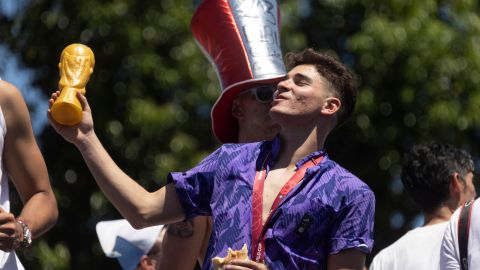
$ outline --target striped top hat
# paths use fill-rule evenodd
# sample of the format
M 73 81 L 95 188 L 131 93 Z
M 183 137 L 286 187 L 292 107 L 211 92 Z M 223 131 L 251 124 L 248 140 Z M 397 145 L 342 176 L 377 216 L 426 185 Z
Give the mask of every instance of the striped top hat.
M 280 44 L 280 13 L 277 0 L 203 0 L 199 5 L 192 19 L 190 28 L 199 46 L 204 53 L 214 66 L 221 84 L 222 92 L 211 110 L 212 128 L 215 136 L 223 143 L 238 142 L 238 124 L 231 111 L 233 100 L 238 93 L 253 87 L 268 84 L 276 84 L 286 75 Z

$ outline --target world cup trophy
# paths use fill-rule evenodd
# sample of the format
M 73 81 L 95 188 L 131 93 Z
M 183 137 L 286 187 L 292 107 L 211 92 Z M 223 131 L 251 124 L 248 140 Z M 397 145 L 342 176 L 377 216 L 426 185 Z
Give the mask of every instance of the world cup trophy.
M 59 65 L 60 74 L 59 89 L 61 91 L 59 96 L 51 107 L 51 113 L 54 120 L 63 125 L 67 125 L 71 126 L 79 123 L 82 119 L 82 107 L 76 95 L 77 90 L 78 91 L 83 94 L 87 93 L 85 87 L 93 71 L 95 61 L 93 52 L 89 47 L 82 44 L 71 44 L 64 49 L 61 54 Z

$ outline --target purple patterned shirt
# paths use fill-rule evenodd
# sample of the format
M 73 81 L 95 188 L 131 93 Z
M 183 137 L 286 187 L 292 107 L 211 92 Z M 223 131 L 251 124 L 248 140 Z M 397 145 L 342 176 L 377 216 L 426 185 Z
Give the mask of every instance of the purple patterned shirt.
M 370 253 L 373 243 L 373 228 L 375 199 L 373 193 L 365 183 L 330 159 L 324 151 L 317 151 L 297 163 L 297 169 L 310 159 L 324 154 L 323 161 L 307 170 L 304 178 L 283 200 L 272 216 L 266 233 L 265 262 L 269 269 L 326 269 L 328 255 L 337 253 L 345 249 L 354 248 L 366 253 Z M 168 179 L 175 184 L 178 197 L 184 209 L 187 219 L 199 215 L 210 215 L 213 220 L 213 229 L 203 269 L 212 269 L 210 258 L 217 256 L 224 257 L 229 247 L 236 250 L 247 244 L 251 259 L 252 209 L 252 192 L 255 173 L 268 153 L 272 153 L 272 157 L 267 165 L 267 172 L 272 167 L 280 147 L 280 140 L 278 136 L 274 141 L 248 144 L 225 144 L 192 169 L 186 172 L 170 173 Z

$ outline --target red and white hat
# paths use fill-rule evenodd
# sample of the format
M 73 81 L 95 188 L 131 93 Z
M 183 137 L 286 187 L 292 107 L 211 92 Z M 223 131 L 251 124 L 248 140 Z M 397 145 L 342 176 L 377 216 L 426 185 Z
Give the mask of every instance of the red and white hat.
M 198 7 L 192 19 L 190 28 L 199 46 L 214 66 L 221 84 L 222 92 L 211 110 L 212 128 L 215 135 L 222 143 L 238 142 L 238 124 L 231 111 L 233 100 L 238 93 L 253 87 L 266 84 L 276 84 L 286 75 L 280 44 L 280 13 L 277 0 L 203 0 Z

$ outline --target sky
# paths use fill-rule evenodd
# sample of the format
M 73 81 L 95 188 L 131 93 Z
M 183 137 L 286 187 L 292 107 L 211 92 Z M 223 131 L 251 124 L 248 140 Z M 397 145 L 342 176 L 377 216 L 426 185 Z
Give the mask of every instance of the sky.
M 40 89 L 33 86 L 32 84 L 35 78 L 36 72 L 24 66 L 19 57 L 11 52 L 7 47 L 2 45 L 1 36 L 0 37 L 0 78 L 16 86 L 22 94 L 29 108 L 31 116 L 32 126 L 36 136 L 38 136 L 48 124 L 46 113 L 48 106 L 48 97 L 43 94 Z M 15 16 L 24 6 L 28 4 L 28 1 L 24 0 L 0 0 L 0 17 L 5 16 L 11 18 Z

